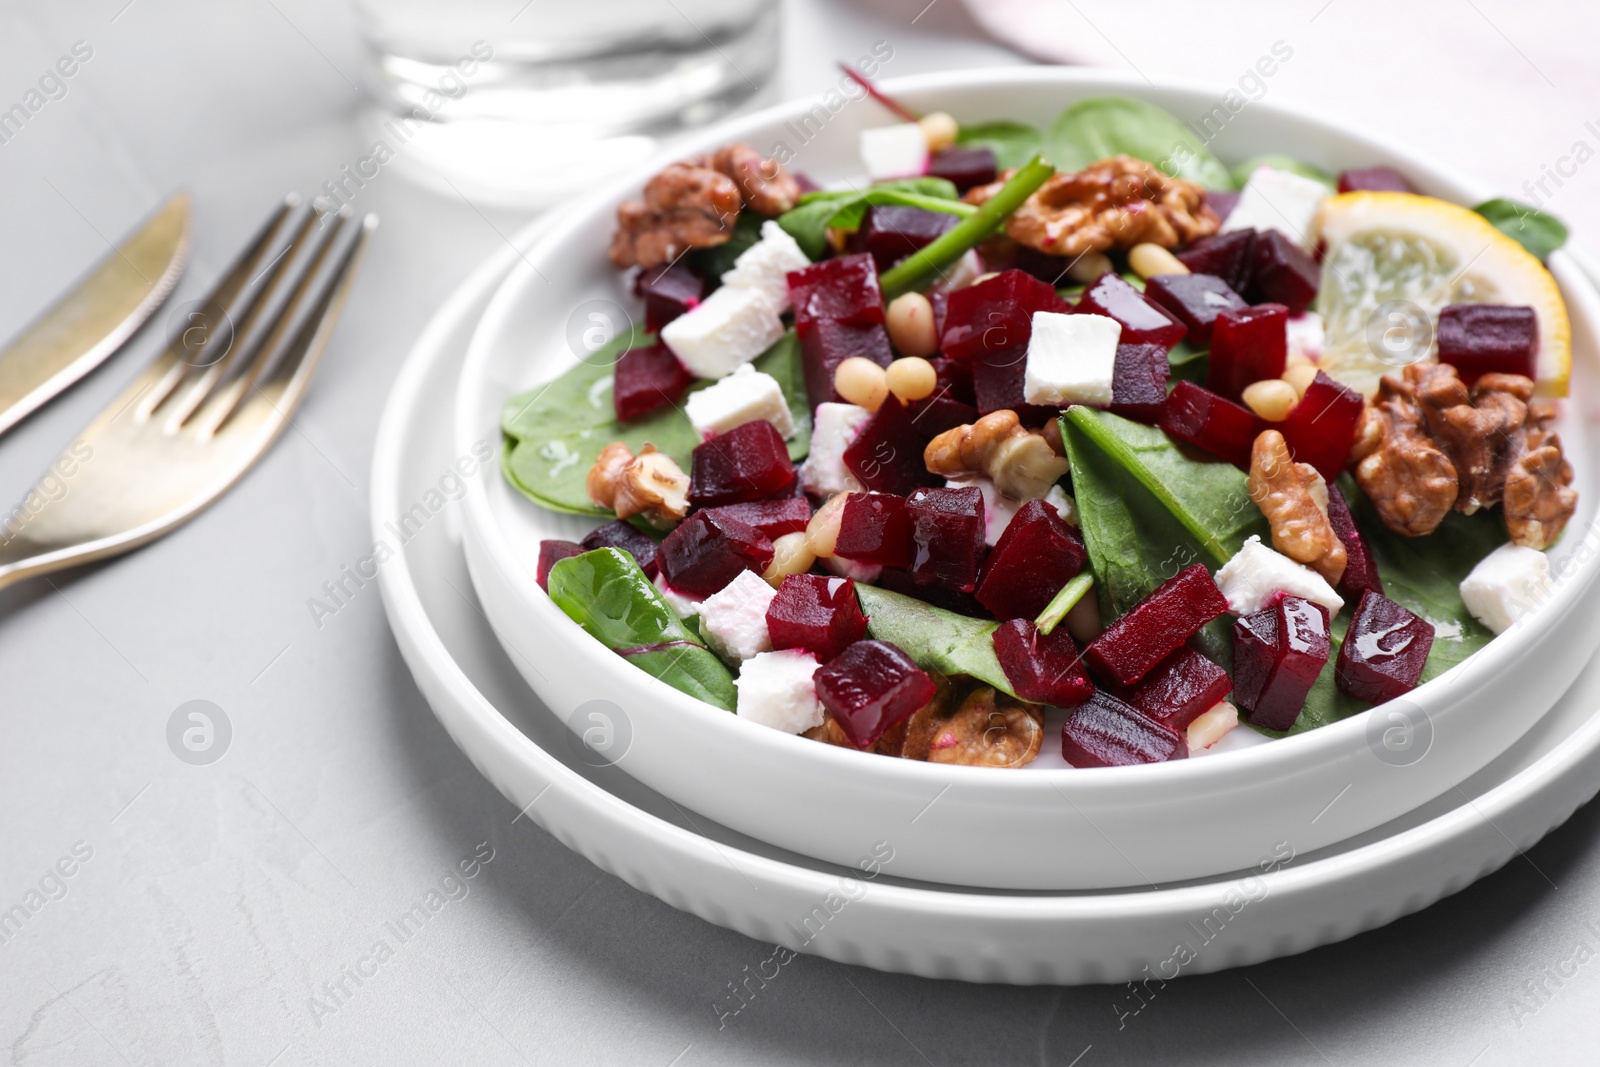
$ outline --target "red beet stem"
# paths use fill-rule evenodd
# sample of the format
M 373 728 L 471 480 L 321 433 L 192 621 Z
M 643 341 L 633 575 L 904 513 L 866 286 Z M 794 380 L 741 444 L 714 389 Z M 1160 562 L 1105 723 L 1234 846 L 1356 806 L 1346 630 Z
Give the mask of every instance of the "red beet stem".
M 863 88 L 871 97 L 903 120 L 914 123 L 919 121 L 919 116 L 877 89 L 871 81 L 841 60 L 838 65 L 843 72 Z

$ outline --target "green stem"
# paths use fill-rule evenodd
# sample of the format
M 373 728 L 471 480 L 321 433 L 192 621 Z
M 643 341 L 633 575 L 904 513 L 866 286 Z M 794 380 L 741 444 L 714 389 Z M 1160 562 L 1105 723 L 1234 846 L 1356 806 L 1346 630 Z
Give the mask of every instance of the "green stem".
M 1092 572 L 1086 570 L 1069 580 L 1034 621 L 1040 633 L 1048 635 L 1093 586 L 1094 578 Z
M 951 229 L 880 276 L 880 286 L 887 300 L 914 287 L 927 276 L 943 269 L 992 233 L 1032 195 L 1056 170 L 1038 154 L 1008 180 L 995 195 Z

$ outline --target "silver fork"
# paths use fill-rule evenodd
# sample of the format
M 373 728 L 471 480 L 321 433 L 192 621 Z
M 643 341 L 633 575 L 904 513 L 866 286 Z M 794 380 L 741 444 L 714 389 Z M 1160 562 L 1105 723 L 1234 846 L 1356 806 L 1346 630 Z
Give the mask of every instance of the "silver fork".
M 84 430 L 16 507 L 0 514 L 0 588 L 25 578 L 125 553 L 183 524 L 228 490 L 275 441 L 301 402 L 344 304 L 377 217 L 368 215 L 357 224 L 343 211 L 313 233 L 314 214 L 291 195 L 273 214 L 159 357 Z

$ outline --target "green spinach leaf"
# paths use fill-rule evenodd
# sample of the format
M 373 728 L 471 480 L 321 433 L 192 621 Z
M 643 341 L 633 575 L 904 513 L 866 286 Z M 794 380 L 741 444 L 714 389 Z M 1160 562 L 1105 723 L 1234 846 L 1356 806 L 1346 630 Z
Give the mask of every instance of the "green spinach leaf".
M 858 226 L 867 206 L 877 203 L 902 203 L 931 208 L 930 200 L 958 206 L 951 213 L 970 213 L 969 206 L 960 203 L 954 184 L 943 178 L 922 177 L 885 182 L 863 190 L 819 191 L 805 194 L 796 207 L 778 218 L 779 225 L 794 238 L 804 253 L 812 260 L 821 259 L 828 250 L 826 232 L 830 226 L 843 226 L 844 222 L 833 222 L 836 216 L 847 222 L 853 218 L 853 224 L 844 228 Z
M 1502 232 L 1516 240 L 1533 255 L 1544 261 L 1568 239 L 1568 229 L 1560 220 L 1531 206 L 1507 198 L 1496 198 L 1477 205 L 1473 210 L 1484 217 Z
M 1229 173 L 1236 187 L 1242 188 L 1257 168 L 1265 166 L 1315 180 L 1325 185 L 1332 191 L 1337 187 L 1336 179 L 1319 168 L 1289 156 L 1274 154 L 1265 154 L 1252 157 L 1233 167 Z
M 1201 140 L 1173 114 L 1143 101 L 1118 97 L 1101 97 L 1085 100 L 1066 109 L 1057 119 L 1046 136 L 1046 153 L 1061 171 L 1077 171 L 1100 159 L 1123 154 L 1151 163 L 1168 175 L 1196 182 L 1205 188 L 1223 190 L 1234 188 L 1228 170 Z
M 857 583 L 856 590 L 861 609 L 868 617 L 868 632 L 871 637 L 892 643 L 901 649 L 924 670 L 949 675 L 966 675 L 984 682 L 1009 695 L 1015 695 L 994 651 L 993 636 L 999 623 L 967 617 L 888 590 Z
M 1044 136 L 1037 128 L 1023 123 L 1002 120 L 993 122 L 961 125 L 956 142 L 964 147 L 987 148 L 995 155 L 998 170 L 1019 168 L 1035 155 L 1046 151 Z
M 724 710 L 735 711 L 737 695 L 732 675 L 719 659 L 677 617 L 631 555 L 614 548 L 602 548 L 558 561 L 549 573 L 549 595 L 559 608 L 591 635 L 633 665 L 681 691 Z
M 744 211 L 737 217 L 730 240 L 720 245 L 692 250 L 686 254 L 684 261 L 703 277 L 718 278 L 732 268 L 737 257 L 760 240 L 760 227 L 766 219 L 752 211 Z

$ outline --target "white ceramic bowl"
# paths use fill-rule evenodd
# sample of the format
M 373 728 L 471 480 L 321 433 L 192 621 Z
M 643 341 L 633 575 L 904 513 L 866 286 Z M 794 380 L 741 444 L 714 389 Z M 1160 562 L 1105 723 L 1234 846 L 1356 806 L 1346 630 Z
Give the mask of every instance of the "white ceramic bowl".
M 1295 737 L 1207 757 L 1158 765 L 1085 771 L 1066 768 L 1056 756 L 1017 773 L 868 757 L 759 727 L 696 701 L 626 664 L 571 623 L 538 588 L 533 575 L 541 537 L 576 539 L 595 523 L 540 510 L 507 485 L 491 466 L 468 486 L 463 538 L 473 581 L 495 632 L 532 688 L 569 726 L 601 707 L 630 739 L 619 766 L 672 800 L 751 836 L 820 859 L 851 864 L 880 840 L 894 841 L 899 875 L 951 884 L 1020 889 L 1086 889 L 1150 884 L 1244 870 L 1285 840 L 1303 852 L 1367 831 L 1443 793 L 1482 767 L 1524 733 L 1572 681 L 1600 640 L 1600 634 L 1564 621 L 1600 571 L 1594 548 L 1596 441 L 1578 412 L 1596 407 L 1582 392 L 1595 387 L 1600 302 L 1569 258 L 1559 253 L 1550 263 L 1573 316 L 1575 390 L 1560 428 L 1582 491 L 1578 515 L 1555 553 L 1564 577 L 1539 611 L 1458 668 L 1392 704 Z M 456 402 L 456 447 L 464 455 L 481 439 L 498 440 L 498 415 L 507 396 L 557 375 L 575 360 L 565 336 L 572 309 L 597 296 L 632 306 L 605 254 L 615 205 L 639 189 L 650 167 L 563 214 L 506 279 L 476 330 Z M 1106 93 L 1140 96 L 1183 116 L 1206 113 L 1220 93 L 1204 87 L 1071 69 L 1025 68 L 916 77 L 888 85 L 912 107 L 949 110 L 961 121 L 1011 118 L 1043 124 L 1073 100 Z M 1349 165 L 1393 163 L 1434 196 L 1475 204 L 1493 191 L 1404 148 L 1299 108 L 1257 101 L 1236 115 L 1212 145 L 1225 161 L 1278 151 L 1335 171 Z M 800 149 L 793 165 L 825 184 L 856 175 L 856 134 L 886 117 L 862 103 L 846 107 Z M 805 100 L 708 130 L 680 155 L 732 140 L 796 146 L 791 121 L 812 106 Z

